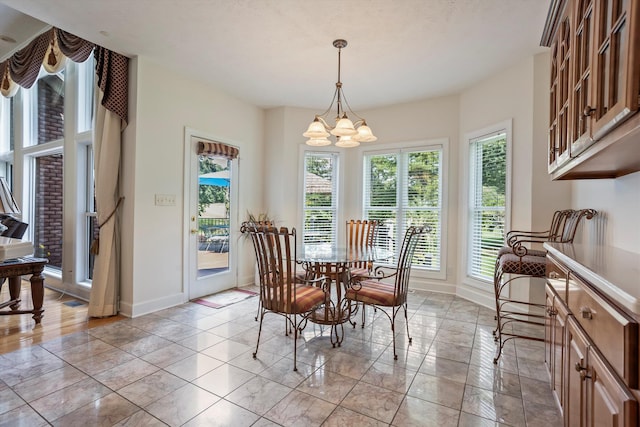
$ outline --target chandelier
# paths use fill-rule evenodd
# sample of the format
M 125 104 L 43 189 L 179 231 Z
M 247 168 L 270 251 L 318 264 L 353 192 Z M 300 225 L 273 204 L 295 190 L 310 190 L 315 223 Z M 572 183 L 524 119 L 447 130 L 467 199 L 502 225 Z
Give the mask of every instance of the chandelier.
M 333 46 L 338 49 L 338 79 L 332 101 L 328 108 L 324 113 L 315 116 L 314 120 L 303 134 L 303 136 L 309 138 L 306 142 L 307 145 L 316 146 L 324 146 L 332 143 L 328 138 L 331 134 L 337 137 L 335 145 L 339 147 L 356 147 L 362 142 L 372 142 L 378 140 L 367 125 L 365 120 L 352 111 L 342 91 L 342 82 L 340 81 L 341 49 L 347 46 L 347 41 L 342 39 L 338 39 L 333 42 Z M 326 121 L 335 102 L 337 109 L 337 114 L 335 120 L 335 126 L 332 126 Z M 343 102 L 351 115 L 358 119 L 354 122 L 348 118 Z

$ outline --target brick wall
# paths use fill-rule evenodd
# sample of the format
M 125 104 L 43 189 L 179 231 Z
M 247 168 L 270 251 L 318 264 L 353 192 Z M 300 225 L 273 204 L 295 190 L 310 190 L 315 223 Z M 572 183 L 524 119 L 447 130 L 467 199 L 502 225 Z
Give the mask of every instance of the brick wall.
M 36 253 L 49 258 L 49 265 L 55 267 L 62 268 L 63 190 L 63 156 L 59 154 L 40 157 L 36 158 L 35 207 L 34 242 Z M 63 114 L 64 98 L 58 94 L 61 93 L 60 80 L 54 76 L 47 76 L 38 83 L 38 144 L 44 143 L 64 137 L 64 119 Z M 51 86 L 58 87 L 58 92 Z M 44 248 L 40 248 L 41 244 Z
M 62 268 L 63 196 L 62 172 L 63 168 L 63 156 L 58 154 L 36 158 L 36 175 L 35 210 L 34 245 L 37 251 L 40 245 L 44 246 L 44 255 L 49 258 L 49 265 Z
M 38 144 L 40 144 L 63 138 L 64 134 L 64 121 L 63 117 L 64 107 L 64 98 L 57 93 L 50 84 L 45 81 L 49 81 L 53 84 L 61 85 L 61 82 L 57 76 L 49 76 L 38 82 Z

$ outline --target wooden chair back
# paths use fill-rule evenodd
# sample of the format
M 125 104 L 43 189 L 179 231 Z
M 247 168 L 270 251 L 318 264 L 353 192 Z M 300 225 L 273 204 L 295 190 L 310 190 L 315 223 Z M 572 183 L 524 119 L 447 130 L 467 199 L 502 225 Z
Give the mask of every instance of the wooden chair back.
M 250 234 L 254 240 L 260 278 L 260 296 L 262 305 L 264 309 L 279 313 L 290 314 L 296 314 L 296 283 L 295 279 L 297 254 L 296 249 L 296 229 L 289 230 L 283 226 L 279 230 L 274 227 L 258 227 Z
M 375 220 L 358 220 L 350 219 L 346 223 L 347 248 L 355 248 L 370 247 L 376 244 L 379 221 Z M 367 261 L 353 263 L 350 268 L 366 269 L 370 270 L 373 267 Z
M 399 256 L 396 270 L 395 283 L 395 299 L 397 306 L 406 303 L 409 286 L 409 280 L 412 262 L 416 248 L 421 236 L 431 231 L 430 226 L 413 226 L 409 227 L 405 234 Z

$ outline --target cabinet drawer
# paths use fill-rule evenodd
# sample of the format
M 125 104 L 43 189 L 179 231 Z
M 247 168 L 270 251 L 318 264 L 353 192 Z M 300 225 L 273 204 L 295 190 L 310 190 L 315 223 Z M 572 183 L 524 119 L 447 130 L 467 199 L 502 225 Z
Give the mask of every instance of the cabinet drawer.
M 618 310 L 588 285 L 578 276 L 570 271 L 568 282 L 568 291 L 567 300 L 569 309 L 595 345 L 629 387 L 636 388 L 638 384 L 638 325 L 636 321 Z

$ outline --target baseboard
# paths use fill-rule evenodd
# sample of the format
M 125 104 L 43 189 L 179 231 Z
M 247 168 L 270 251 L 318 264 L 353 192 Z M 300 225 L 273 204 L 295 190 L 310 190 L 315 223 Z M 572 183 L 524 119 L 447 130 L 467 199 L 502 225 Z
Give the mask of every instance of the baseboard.
M 410 288 L 412 289 L 433 292 L 452 294 L 456 294 L 456 286 L 457 285 L 442 281 L 438 281 L 428 280 L 421 278 L 412 278 L 410 282 Z
M 470 285 L 465 283 L 457 285 L 455 294 L 460 297 L 495 311 L 495 295 L 491 286 L 488 290 L 480 289 L 479 287 Z
M 122 301 L 120 303 L 120 311 L 124 316 L 131 317 L 136 317 L 151 313 L 160 310 L 182 304 L 188 299 L 184 293 L 178 293 L 153 300 L 147 301 L 137 304 L 132 305 Z

